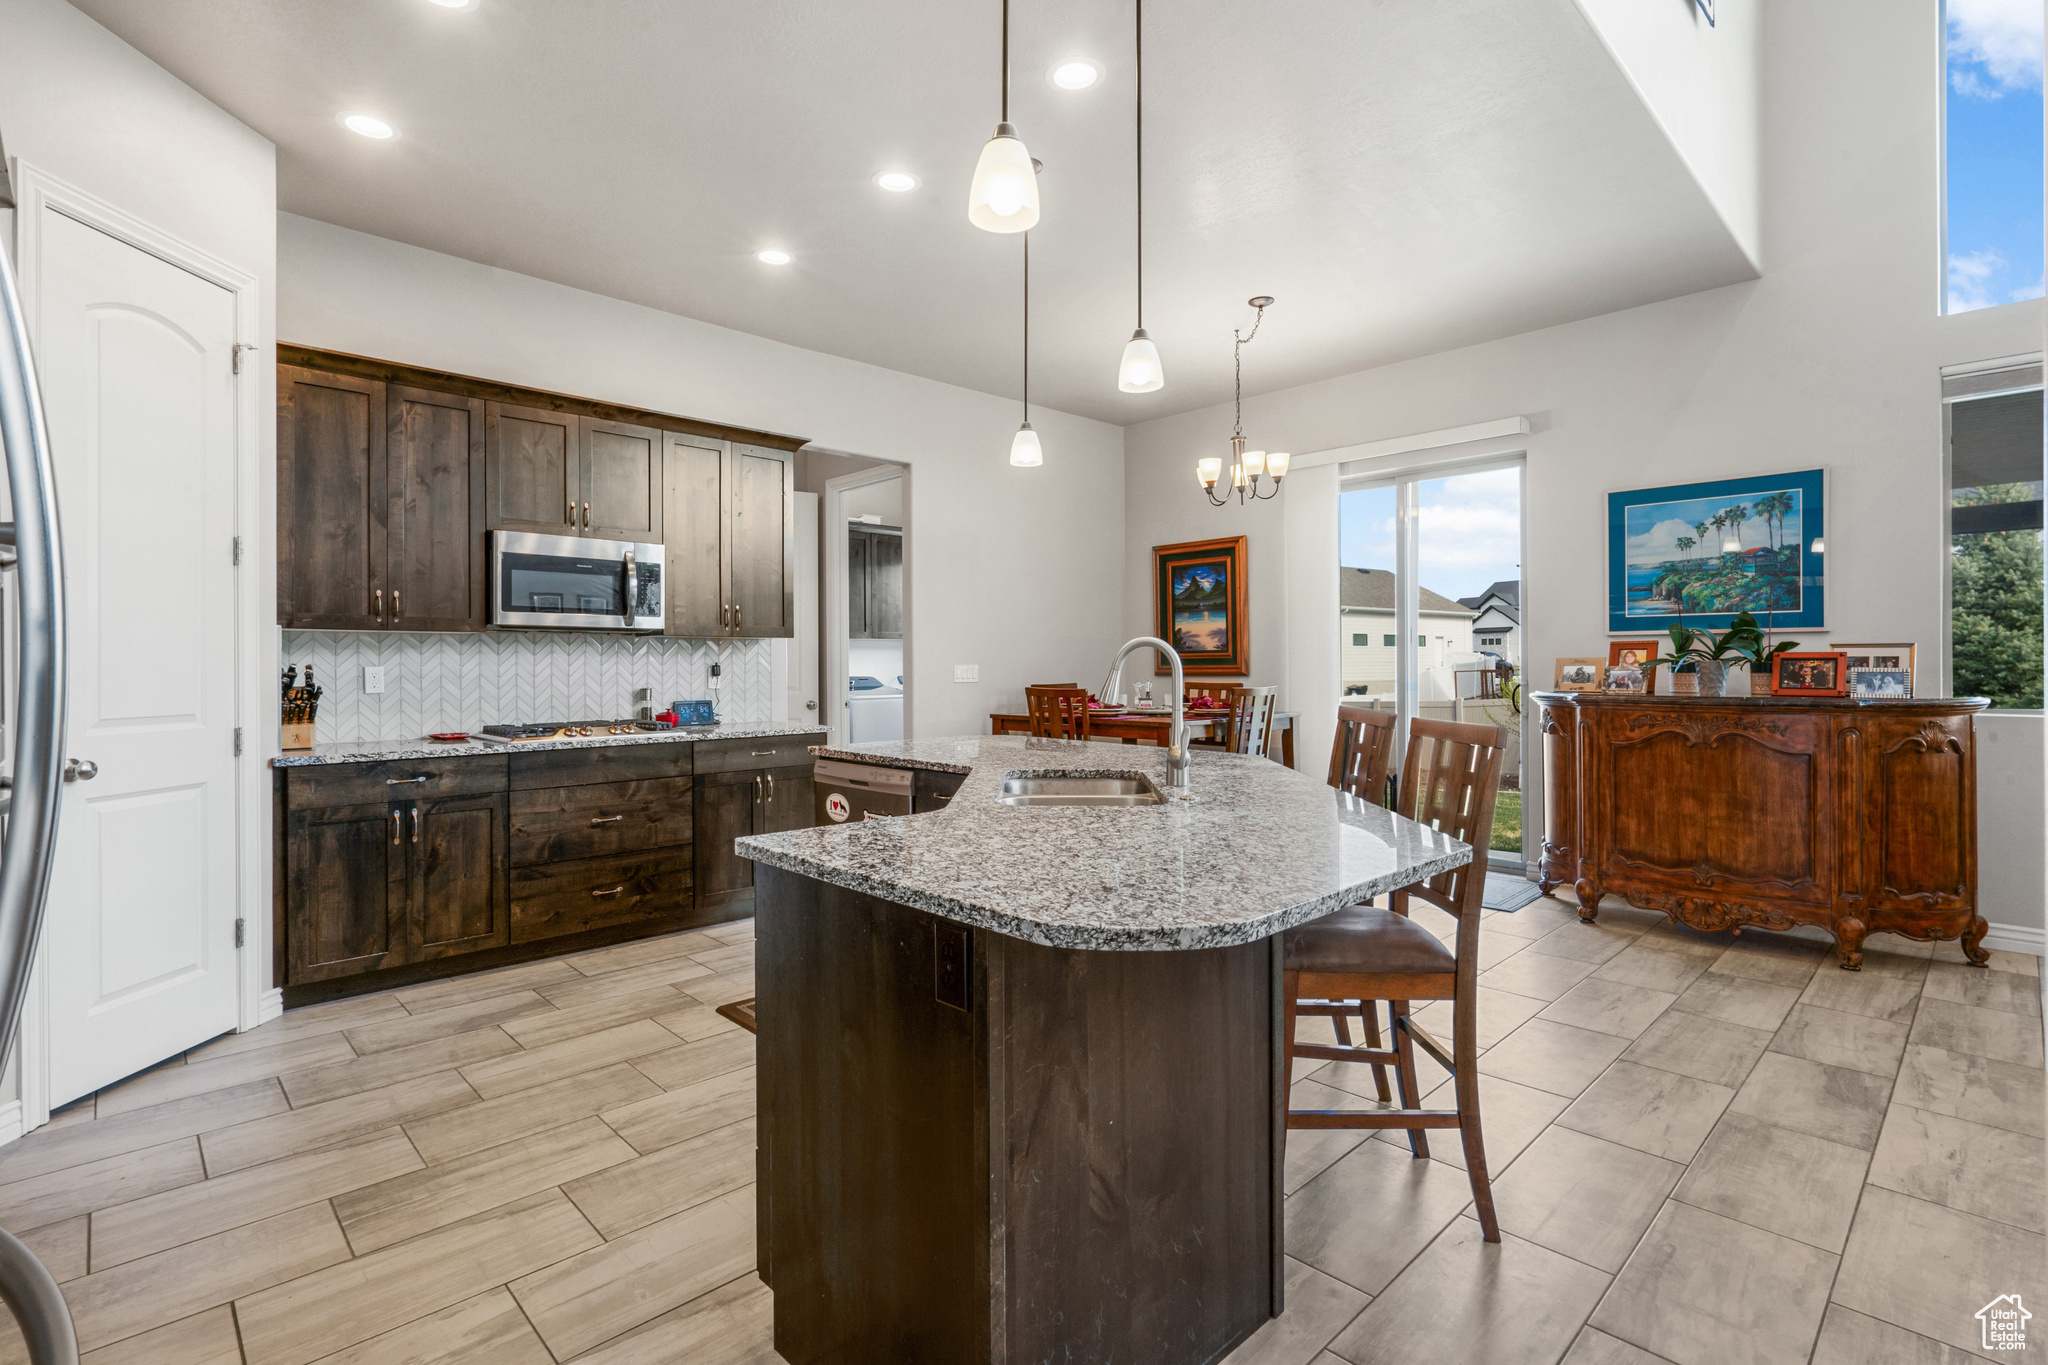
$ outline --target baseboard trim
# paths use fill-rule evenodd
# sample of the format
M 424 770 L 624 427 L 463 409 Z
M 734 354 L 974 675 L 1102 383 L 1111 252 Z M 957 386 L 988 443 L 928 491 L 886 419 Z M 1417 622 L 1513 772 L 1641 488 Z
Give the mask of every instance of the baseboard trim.
M 274 987 L 262 992 L 258 999 L 258 1016 L 256 1022 L 257 1027 L 280 1017 L 284 1011 L 283 993 L 282 988 Z
M 17 1100 L 0 1104 L 0 1144 L 10 1143 L 24 1135 L 24 1113 L 21 1101 Z
M 1983 943 L 1988 948 L 2026 954 L 2038 957 L 2048 956 L 2048 930 L 2040 927 L 2015 925 L 1992 922 Z

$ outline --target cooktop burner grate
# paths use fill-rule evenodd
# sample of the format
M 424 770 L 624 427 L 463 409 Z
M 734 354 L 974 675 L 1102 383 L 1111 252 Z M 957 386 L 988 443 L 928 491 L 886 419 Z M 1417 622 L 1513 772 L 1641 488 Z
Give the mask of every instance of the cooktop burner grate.
M 602 736 L 664 731 L 677 728 L 665 721 L 623 719 L 619 720 L 591 720 L 568 722 L 515 723 L 481 726 L 481 733 L 515 740 Z

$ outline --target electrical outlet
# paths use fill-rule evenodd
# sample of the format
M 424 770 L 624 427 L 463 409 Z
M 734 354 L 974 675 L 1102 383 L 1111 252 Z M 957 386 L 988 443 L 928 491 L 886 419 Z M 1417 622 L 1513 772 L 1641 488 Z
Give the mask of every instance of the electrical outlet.
M 383 694 L 386 689 L 386 668 L 382 666 L 366 666 L 363 670 L 363 689 L 366 694 Z
M 978 664 L 956 664 L 954 668 L 954 682 L 959 683 L 978 683 L 979 679 Z

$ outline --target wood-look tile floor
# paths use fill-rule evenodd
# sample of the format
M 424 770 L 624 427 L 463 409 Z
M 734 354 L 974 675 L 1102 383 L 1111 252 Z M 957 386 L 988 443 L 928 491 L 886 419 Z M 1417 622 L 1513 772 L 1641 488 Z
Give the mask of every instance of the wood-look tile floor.
M 1481 1241 L 1455 1139 L 1416 1162 L 1400 1134 L 1293 1132 L 1288 1150 L 1288 1310 L 1231 1357 L 1231 1365 L 1353 1365 L 1469 1361 L 1625 1365 L 1974 1359 L 1977 1309 L 2001 1292 L 2048 1297 L 2044 1284 L 2044 1082 L 2038 960 L 1998 953 L 1990 973 L 1964 968 L 1957 948 L 1874 940 L 1863 973 L 1839 973 L 1819 945 L 1773 934 L 1699 936 L 1613 902 L 1593 928 L 1553 900 L 1486 919 L 1480 1021 L 1482 1103 L 1504 1243 Z M 714 1011 L 753 992 L 750 922 L 295 1011 L 251 1033 L 226 1036 L 59 1113 L 48 1127 L 0 1150 L 0 1224 L 24 1236 L 63 1282 L 90 1365 L 558 1365 L 772 1365 L 769 1296 L 753 1274 L 753 1039 Z M 1301 1063 L 1296 1102 L 1341 1108 L 1372 1103 L 1371 1074 L 1342 1063 Z M 0 1312 L 0 1363 L 25 1357 Z

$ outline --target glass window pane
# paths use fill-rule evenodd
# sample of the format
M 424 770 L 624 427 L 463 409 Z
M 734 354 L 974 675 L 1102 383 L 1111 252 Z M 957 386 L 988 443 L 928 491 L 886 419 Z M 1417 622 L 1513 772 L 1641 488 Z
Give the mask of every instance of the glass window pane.
M 1945 312 L 1956 313 L 2043 296 L 2043 86 L 2042 6 L 2020 0 L 1946 0 L 1946 113 L 1946 215 Z
M 1395 636 L 1385 632 L 1394 622 L 1394 541 L 1395 491 L 1389 487 L 1344 492 L 1340 496 L 1340 608 L 1343 629 L 1350 633 L 1351 645 L 1342 650 L 1342 680 L 1344 694 L 1384 696 L 1391 702 L 1395 686 Z M 1377 648 L 1371 643 L 1376 635 L 1382 638 Z
M 1953 402 L 1950 412 L 1951 530 L 1951 683 L 1955 696 L 1988 696 L 1996 708 L 2037 709 L 2043 707 L 2043 398 L 2039 390 Z

